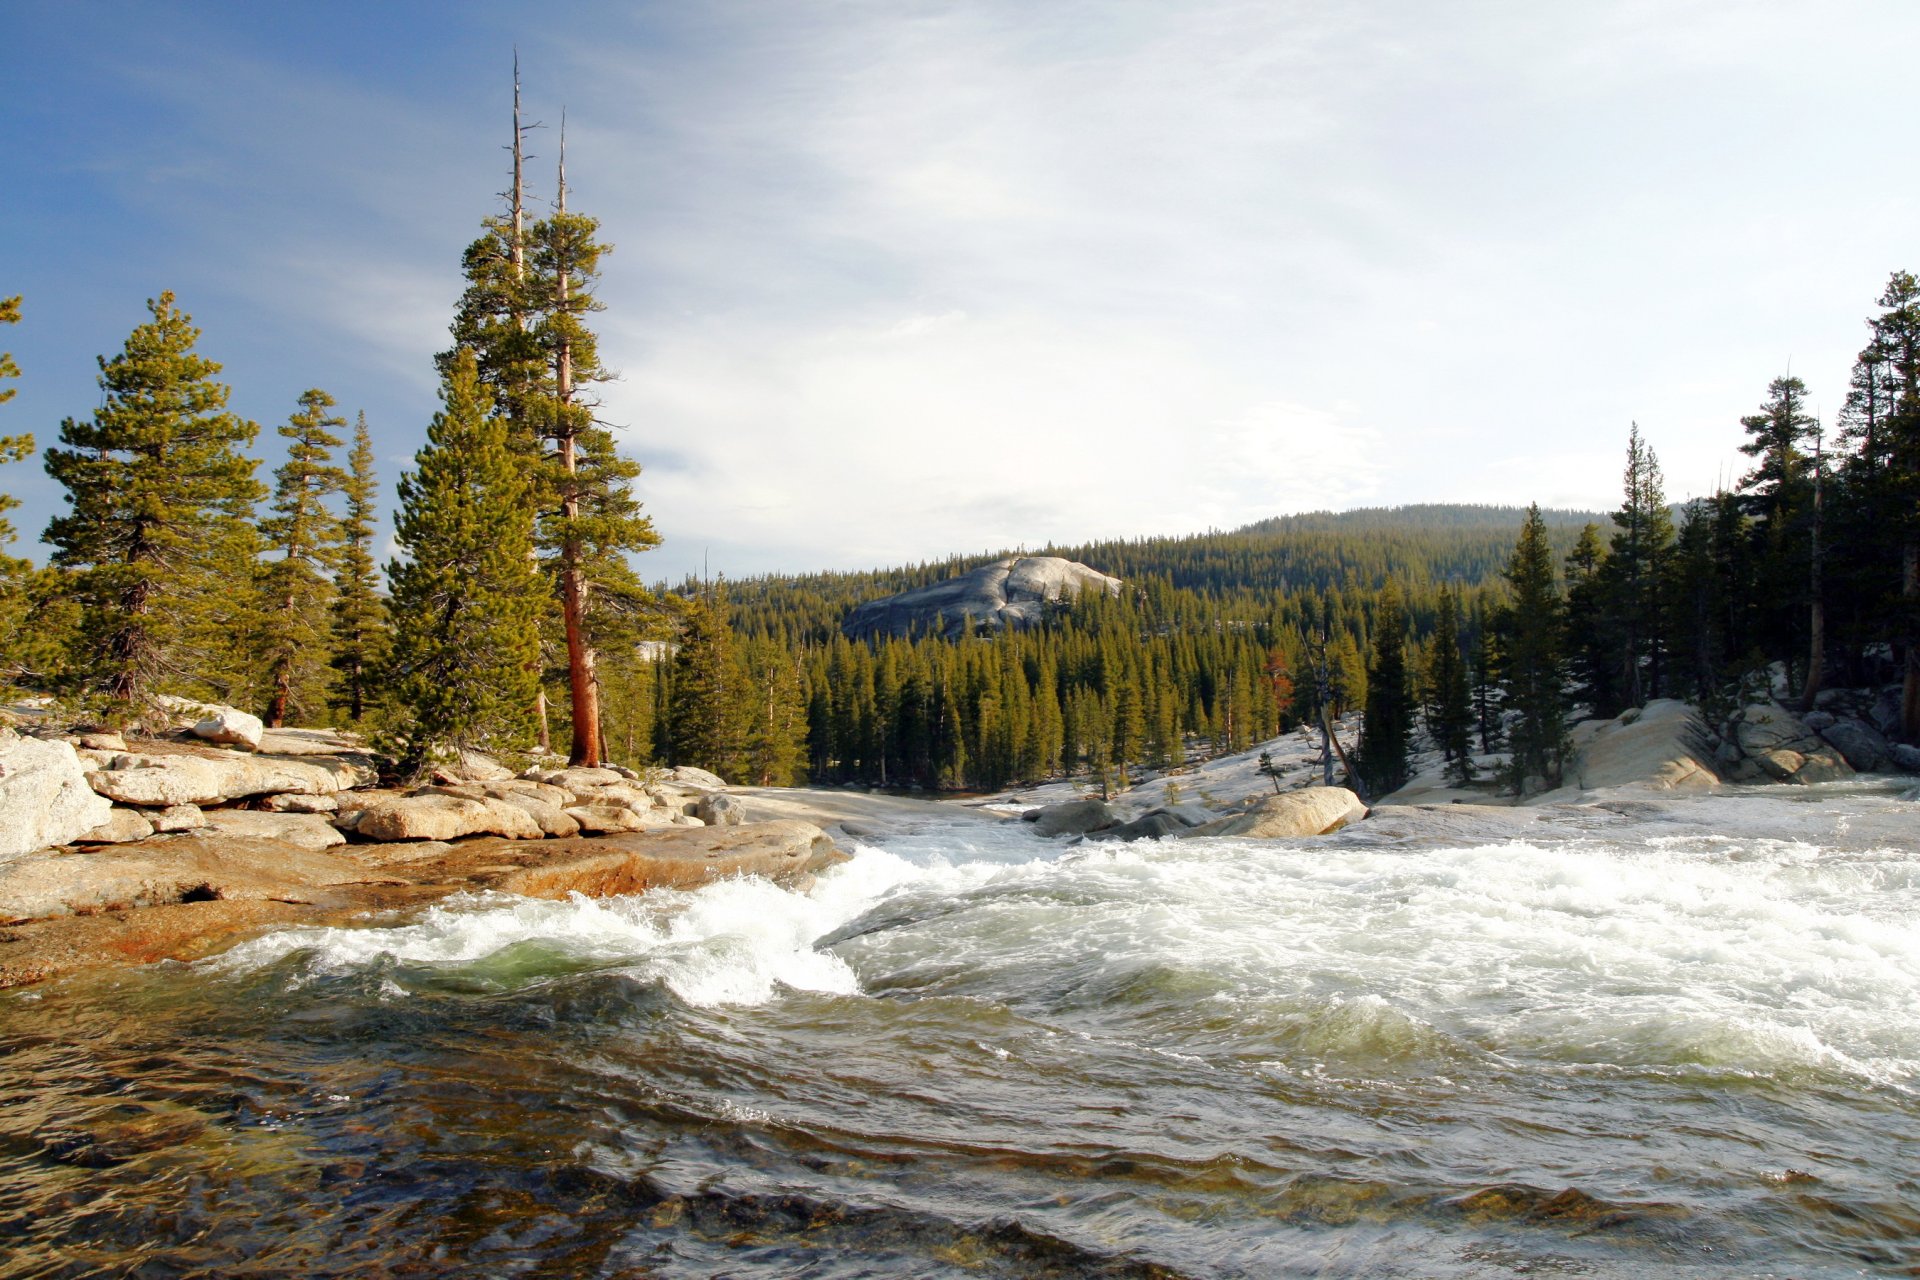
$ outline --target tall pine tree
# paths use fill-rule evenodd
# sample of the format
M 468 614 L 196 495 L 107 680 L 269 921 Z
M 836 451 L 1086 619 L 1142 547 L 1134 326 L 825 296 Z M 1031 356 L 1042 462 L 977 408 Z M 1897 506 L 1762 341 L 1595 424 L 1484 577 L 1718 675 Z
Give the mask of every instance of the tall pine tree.
M 34 438 L 29 434 L 10 436 L 0 434 L 0 465 L 21 460 L 31 454 L 35 446 Z M 4 493 L 0 493 L 0 572 L 8 567 L 4 548 L 15 538 L 14 528 L 5 517 L 5 512 L 17 506 L 17 500 Z M 0 350 L 0 404 L 4 404 L 17 394 L 17 389 L 3 384 L 20 376 L 20 371 L 11 354 Z M 0 324 L 16 324 L 20 322 L 22 297 L 0 298 Z
M 569 762 L 580 766 L 600 763 L 600 714 L 592 617 L 597 591 L 633 595 L 639 588 L 625 555 L 657 545 L 659 539 L 630 490 L 640 467 L 619 455 L 611 430 L 595 420 L 592 386 L 613 376 L 600 363 L 596 339 L 584 319 L 604 307 L 593 294 L 601 257 L 609 248 L 597 241 L 598 222 L 568 210 L 563 131 L 555 212 L 533 228 L 528 278 L 538 319 L 534 334 L 549 363 L 541 387 L 530 400 L 530 422 L 547 444 L 549 464 L 538 537 L 558 590 L 565 639 L 572 728 Z
M 1505 573 L 1513 598 L 1503 617 L 1502 665 L 1505 707 L 1516 715 L 1509 736 L 1511 752 L 1510 781 L 1518 795 L 1559 784 L 1566 750 L 1565 700 L 1562 667 L 1564 657 L 1563 606 L 1555 583 L 1553 554 L 1538 506 L 1531 506 Z
M 471 351 L 457 354 L 443 385 L 444 410 L 435 417 L 413 473 L 402 475 L 398 488 L 401 505 L 395 521 L 396 540 L 407 556 L 388 565 L 394 637 L 387 666 L 405 738 L 402 767 L 416 773 L 439 752 L 472 747 L 515 747 L 526 742 L 536 676 L 540 584 L 531 556 L 525 479 L 502 419 L 494 415 Z
M 1362 728 L 1354 763 L 1371 797 L 1383 796 L 1406 784 L 1409 772 L 1409 750 L 1414 727 L 1415 705 L 1407 659 L 1408 619 L 1398 584 L 1390 580 L 1381 595 L 1374 625 L 1372 660 L 1368 668 Z
M 284 725 L 290 715 L 308 720 L 324 707 L 327 691 L 329 617 L 344 536 L 340 520 L 327 501 L 344 490 L 348 475 L 331 460 L 342 441 L 332 430 L 345 427 L 345 420 L 328 412 L 336 403 L 326 392 L 311 388 L 300 397 L 300 407 L 278 433 L 289 441 L 286 460 L 276 469 L 270 516 L 259 522 L 262 541 L 277 556 L 262 568 L 260 624 L 256 649 L 269 688 L 265 720 L 270 728 Z
M 358 414 L 342 492 L 345 508 L 340 526 L 341 538 L 335 576 L 332 627 L 332 664 L 336 672 L 334 706 L 356 724 L 366 716 L 388 649 L 387 607 L 379 592 L 380 585 L 373 553 L 377 499 L 375 457 L 364 412 Z
M 134 330 L 119 356 L 99 359 L 102 402 L 88 421 L 67 418 L 60 427 L 61 448 L 47 450 L 46 471 L 67 489 L 71 511 L 51 521 L 46 534 L 56 564 L 77 570 L 72 590 L 83 607 L 82 670 L 90 686 L 110 699 L 115 719 L 140 715 L 146 700 L 163 682 L 194 688 L 207 674 L 193 669 L 215 627 L 219 602 L 250 595 L 252 531 L 248 516 L 262 489 L 252 477 L 257 462 L 237 452 L 256 437 L 258 426 L 226 411 L 228 387 L 213 380 L 221 367 L 193 350 L 199 334 L 168 292 L 147 303 L 152 319 Z

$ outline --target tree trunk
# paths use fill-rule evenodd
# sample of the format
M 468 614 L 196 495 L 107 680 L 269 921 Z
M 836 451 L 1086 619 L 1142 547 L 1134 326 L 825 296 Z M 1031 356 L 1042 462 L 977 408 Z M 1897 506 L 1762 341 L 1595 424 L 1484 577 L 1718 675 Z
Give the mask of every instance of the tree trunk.
M 1903 546 L 1903 572 L 1902 599 L 1906 609 L 1904 671 L 1902 699 L 1902 738 L 1909 742 L 1920 741 L 1920 637 L 1915 634 L 1914 611 L 1920 608 L 1920 542 L 1910 540 Z
M 1819 473 L 1816 469 L 1810 567 L 1810 635 L 1807 676 L 1801 702 L 1802 714 L 1812 711 L 1823 685 L 1826 645 L 1821 556 L 1822 495 Z

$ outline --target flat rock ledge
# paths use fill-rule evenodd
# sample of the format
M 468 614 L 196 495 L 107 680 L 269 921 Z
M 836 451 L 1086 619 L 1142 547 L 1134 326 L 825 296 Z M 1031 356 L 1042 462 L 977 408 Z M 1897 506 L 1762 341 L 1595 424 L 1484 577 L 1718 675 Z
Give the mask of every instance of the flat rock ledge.
M 79 852 L 50 851 L 0 866 L 0 988 L 30 984 L 91 967 L 202 958 L 268 926 L 346 923 L 368 912 L 419 906 L 455 892 L 491 890 L 537 898 L 605 897 L 665 888 L 690 888 L 731 876 L 758 875 L 795 888 L 806 888 L 814 874 L 847 859 L 819 827 L 797 819 L 716 827 L 669 827 L 590 838 L 516 840 L 485 837 L 458 841 L 351 844 L 320 850 L 268 837 L 195 835 L 138 841 Z

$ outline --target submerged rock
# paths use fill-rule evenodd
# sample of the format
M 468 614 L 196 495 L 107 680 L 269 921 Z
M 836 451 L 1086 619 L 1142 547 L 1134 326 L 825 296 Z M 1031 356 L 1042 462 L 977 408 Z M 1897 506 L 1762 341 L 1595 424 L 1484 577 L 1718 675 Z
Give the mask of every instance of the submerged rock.
M 1093 797 L 1042 807 L 1031 817 L 1040 836 L 1079 835 L 1100 831 L 1116 826 L 1121 822 L 1123 815 L 1106 801 Z

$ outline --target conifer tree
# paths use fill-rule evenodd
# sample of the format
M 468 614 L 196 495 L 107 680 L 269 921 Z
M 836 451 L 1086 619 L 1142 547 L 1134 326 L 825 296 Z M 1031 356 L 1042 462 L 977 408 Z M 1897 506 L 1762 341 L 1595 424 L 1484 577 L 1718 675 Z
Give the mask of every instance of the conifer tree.
M 29 434 L 8 436 L 0 434 L 0 465 L 21 460 L 30 455 L 35 447 L 34 438 Z M 4 514 L 18 505 L 17 499 L 0 492 L 0 572 L 4 572 L 9 564 L 4 548 L 14 540 L 15 530 Z M 0 350 L 0 404 L 4 404 L 17 394 L 17 388 L 4 385 L 8 380 L 20 377 L 20 371 L 11 354 Z M 0 324 L 16 324 L 20 321 L 22 297 L 0 298 Z
M 1432 641 L 1428 678 L 1433 690 L 1434 711 L 1429 727 L 1456 781 L 1463 783 L 1472 779 L 1471 744 L 1474 722 L 1468 666 L 1461 642 L 1459 597 L 1454 591 L 1445 591 L 1441 596 Z
M 744 778 L 759 786 L 792 786 L 796 781 L 803 754 L 805 721 L 799 670 L 792 654 L 770 639 L 755 639 L 742 647 L 750 692 L 750 716 L 743 749 Z
M 732 781 L 744 778 L 744 757 L 751 710 L 750 695 L 726 617 L 724 592 L 711 600 L 697 596 L 684 601 L 684 631 L 673 663 L 669 739 L 671 763 L 706 769 Z
M 46 534 L 56 564 L 76 570 L 73 592 L 83 608 L 83 675 L 113 702 L 115 718 L 141 714 L 146 698 L 163 682 L 190 685 L 206 673 L 191 670 L 195 640 L 217 629 L 219 603 L 250 595 L 252 529 L 248 514 L 262 490 L 252 476 L 257 463 L 236 451 L 254 440 L 258 426 L 225 411 L 229 388 L 213 380 L 221 367 L 193 351 L 199 334 L 168 292 L 147 303 L 152 320 L 134 329 L 120 355 L 99 361 L 103 401 L 89 421 L 63 420 L 60 448 L 47 451 L 46 471 L 67 489 L 71 511 L 51 521 Z
M 345 507 L 341 521 L 332 616 L 332 664 L 337 674 L 334 706 L 356 724 L 366 716 L 376 682 L 388 654 L 387 603 L 381 598 L 373 548 L 377 510 L 377 482 L 374 452 L 364 412 L 358 414 L 342 491 Z
M 265 721 L 270 728 L 284 726 L 289 715 L 309 719 L 323 707 L 327 692 L 329 618 L 344 537 L 340 519 L 326 501 L 345 490 L 348 475 L 331 460 L 342 441 L 333 431 L 346 425 L 344 419 L 328 412 L 336 403 L 326 392 L 311 388 L 299 398 L 300 407 L 278 431 L 289 442 L 285 461 L 276 469 L 270 516 L 260 522 L 260 534 L 268 550 L 278 555 L 261 569 L 261 624 L 255 648 L 269 689 Z
M 1390 580 L 1381 596 L 1374 628 L 1372 660 L 1368 669 L 1362 729 L 1354 761 L 1370 796 L 1381 797 L 1404 785 L 1409 775 L 1409 749 L 1414 726 L 1415 707 L 1407 661 L 1408 619 L 1397 584 Z
M 1525 794 L 1534 786 L 1550 787 L 1559 783 L 1566 746 L 1565 705 L 1563 682 L 1563 607 L 1555 584 L 1552 549 L 1537 504 L 1530 508 L 1505 574 L 1513 596 L 1504 614 L 1502 647 L 1505 707 L 1516 714 L 1510 733 L 1511 752 L 1510 781 L 1516 793 Z
M 1578 540 L 1565 559 L 1567 631 L 1570 666 L 1576 680 L 1571 695 L 1586 705 L 1591 716 L 1609 718 L 1619 710 L 1619 661 L 1615 653 L 1618 641 L 1607 595 L 1610 583 L 1602 571 L 1607 557 L 1598 526 L 1590 522 L 1583 527 Z
M 1612 515 L 1617 528 L 1604 568 L 1607 611 L 1615 626 L 1612 641 L 1619 678 L 1618 694 L 1627 706 L 1639 706 L 1660 694 L 1665 644 L 1661 607 L 1674 533 L 1658 460 L 1640 435 L 1636 421 L 1631 427 L 1622 507 Z
M 528 537 L 526 483 L 503 421 L 494 415 L 471 351 L 458 354 L 442 387 L 443 409 L 428 428 L 428 444 L 415 456 L 416 470 L 401 477 L 395 535 L 407 558 L 388 564 L 394 636 L 387 671 L 402 716 L 397 726 L 405 737 L 402 767 L 416 773 L 439 751 L 522 744 L 526 739 L 536 673 L 540 588 Z
M 592 292 L 606 246 L 597 241 L 598 221 L 567 210 L 563 135 L 555 212 L 533 228 L 528 278 L 539 319 L 534 334 L 550 365 L 529 406 L 530 423 L 551 449 L 539 538 L 558 588 L 567 654 L 572 731 L 571 764 L 597 765 L 600 747 L 598 692 L 594 671 L 597 658 L 590 620 L 596 591 L 609 587 L 630 592 L 638 588 L 625 554 L 657 545 L 659 539 L 630 489 L 641 468 L 618 454 L 612 432 L 595 420 L 591 387 L 612 377 L 599 360 L 596 339 L 584 318 L 604 308 Z

